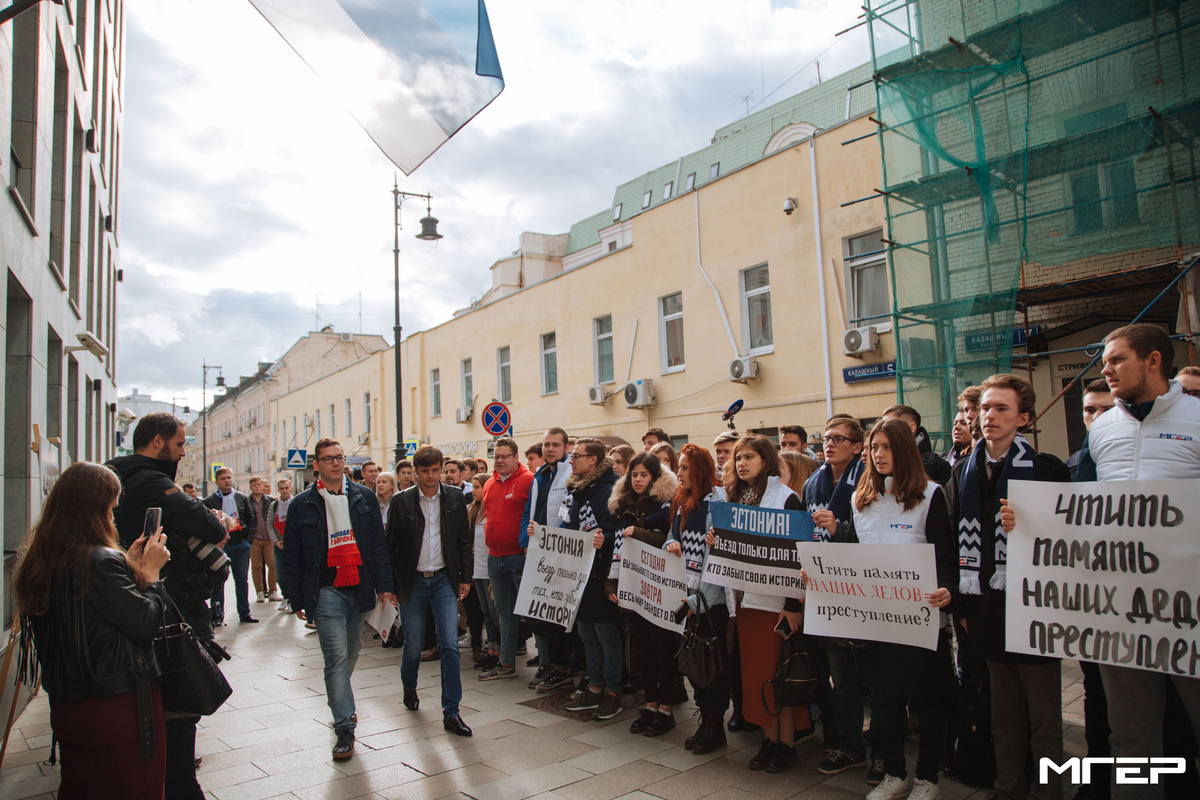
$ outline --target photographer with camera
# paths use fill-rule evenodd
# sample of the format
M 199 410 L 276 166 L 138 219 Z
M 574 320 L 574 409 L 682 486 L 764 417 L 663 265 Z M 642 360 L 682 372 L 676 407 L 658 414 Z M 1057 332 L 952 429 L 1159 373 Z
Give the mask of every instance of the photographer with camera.
M 220 515 L 179 489 L 175 483 L 176 467 L 185 454 L 185 423 L 168 412 L 155 412 L 141 418 L 133 433 L 134 455 L 115 458 L 106 464 L 122 479 L 122 494 L 113 515 L 122 547 L 129 548 L 141 536 L 147 508 L 162 508 L 161 523 L 172 557 L 159 571 L 165 590 L 199 641 L 209 641 L 213 637 L 207 600 L 217 582 L 228 573 L 228 559 L 219 547 L 229 536 Z M 167 718 L 166 797 L 202 800 L 204 795 L 196 779 L 195 742 L 197 716 Z

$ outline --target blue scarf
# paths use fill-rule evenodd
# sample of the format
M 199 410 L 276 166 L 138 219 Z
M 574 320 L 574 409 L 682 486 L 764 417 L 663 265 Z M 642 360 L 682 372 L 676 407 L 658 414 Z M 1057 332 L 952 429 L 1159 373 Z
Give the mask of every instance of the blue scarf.
M 969 595 L 981 595 L 980 571 L 982 559 L 982 502 L 977 471 L 987 460 L 986 446 L 978 446 L 972 451 L 967 465 L 960 477 L 958 521 L 960 560 L 960 592 Z M 1001 465 L 995 495 L 996 499 L 994 520 L 990 523 L 994 526 L 994 558 L 995 570 L 989 582 L 990 588 L 1003 592 L 1006 586 L 1007 535 L 1001 525 L 999 500 L 1008 498 L 1008 480 L 1032 480 L 1034 476 L 1034 449 L 1023 436 L 1017 434 Z
M 808 512 L 830 509 L 839 523 L 853 520 L 852 501 L 857 482 L 864 469 L 864 464 L 857 454 L 849 463 L 835 486 L 833 481 L 832 469 L 828 463 L 825 463 L 804 483 L 802 497 Z M 829 542 L 832 536 L 825 528 L 817 527 L 813 530 L 815 541 Z

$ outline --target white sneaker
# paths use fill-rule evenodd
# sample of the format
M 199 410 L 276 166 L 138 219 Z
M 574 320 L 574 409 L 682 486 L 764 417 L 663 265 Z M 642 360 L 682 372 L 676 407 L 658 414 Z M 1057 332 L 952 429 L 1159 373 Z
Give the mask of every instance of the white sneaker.
M 908 800 L 938 800 L 942 797 L 938 785 L 921 779 L 915 779 L 912 791 L 908 796 Z
M 260 591 L 257 594 L 257 603 L 263 603 L 267 600 L 264 592 Z
M 909 794 L 912 789 L 912 782 L 908 779 L 903 779 L 887 773 L 880 783 L 866 795 L 866 800 L 899 800 Z
M 271 601 L 277 602 L 283 600 L 282 595 L 276 590 L 271 592 L 268 598 Z

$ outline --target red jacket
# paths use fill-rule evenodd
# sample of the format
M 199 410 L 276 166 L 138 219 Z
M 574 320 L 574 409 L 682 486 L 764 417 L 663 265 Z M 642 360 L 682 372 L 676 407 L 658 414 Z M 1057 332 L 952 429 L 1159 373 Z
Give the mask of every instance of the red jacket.
M 521 518 L 524 512 L 534 476 L 523 463 L 518 463 L 517 469 L 503 481 L 494 473 L 484 486 L 482 500 L 486 517 L 485 528 L 485 541 L 490 555 L 498 557 L 521 554 L 519 531 Z

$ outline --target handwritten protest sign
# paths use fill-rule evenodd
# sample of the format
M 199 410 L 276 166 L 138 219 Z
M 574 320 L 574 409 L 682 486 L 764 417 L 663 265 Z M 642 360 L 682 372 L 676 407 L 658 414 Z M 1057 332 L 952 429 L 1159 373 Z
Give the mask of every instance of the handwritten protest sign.
M 536 525 L 534 535 L 530 537 L 522 579 L 517 595 L 514 613 L 520 616 L 551 622 L 571 630 L 596 551 L 592 543 L 592 534 L 566 529 Z
M 1191 677 L 1200 676 L 1200 533 L 1200 487 L 1195 479 L 1073 483 L 1010 482 L 1009 503 L 1016 513 L 1016 526 L 1008 538 L 1006 650 L 1012 652 L 1071 658 Z
M 623 543 L 623 553 L 618 580 L 618 605 L 632 610 L 656 626 L 670 631 L 682 633 L 684 623 L 673 621 L 673 614 L 687 599 L 685 567 L 682 558 L 626 537 Z
M 804 620 L 804 633 L 852 639 L 906 644 L 936 651 L 940 626 L 940 612 L 929 605 L 925 597 L 937 589 L 934 548 L 933 544 L 878 544 L 800 543 L 796 547 L 808 576 Z
M 799 569 L 800 563 L 794 546 L 796 542 L 813 540 L 813 524 L 809 513 L 714 502 L 709 505 L 716 542 L 709 550 L 704 571 L 704 582 L 768 595 L 799 596 L 801 592 Z

